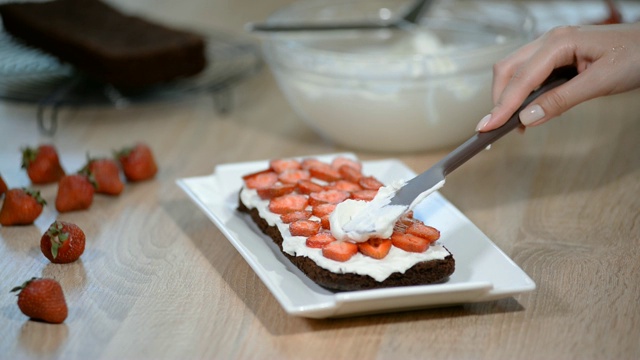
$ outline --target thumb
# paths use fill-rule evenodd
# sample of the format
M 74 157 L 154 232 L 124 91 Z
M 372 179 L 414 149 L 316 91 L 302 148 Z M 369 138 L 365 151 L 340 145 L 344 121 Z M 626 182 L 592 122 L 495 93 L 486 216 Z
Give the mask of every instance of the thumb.
M 532 126 L 539 125 L 555 117 L 560 115 L 576 105 L 599 96 L 604 95 L 603 90 L 608 87 L 601 81 L 605 79 L 596 79 L 591 75 L 598 72 L 595 70 L 581 73 L 568 82 L 541 95 L 518 114 L 522 124 L 526 126 Z

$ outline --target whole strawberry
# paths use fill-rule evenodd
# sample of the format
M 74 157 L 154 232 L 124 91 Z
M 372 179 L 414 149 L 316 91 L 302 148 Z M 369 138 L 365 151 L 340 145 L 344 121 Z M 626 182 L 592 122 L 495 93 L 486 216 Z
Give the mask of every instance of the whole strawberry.
M 61 264 L 74 262 L 83 254 L 85 247 L 85 234 L 77 225 L 69 222 L 59 221 L 55 221 L 43 235 L 41 239 L 40 245 L 42 253 L 53 263 Z
M 55 182 L 61 179 L 66 174 L 60 163 L 57 151 L 53 145 L 44 144 L 46 145 L 41 145 L 34 149 L 29 147 L 22 150 L 23 155 L 22 162 L 22 168 L 26 169 L 28 176 L 34 184 L 46 184 Z
M 0 224 L 4 226 L 21 225 L 29 225 L 33 223 L 43 211 L 43 206 L 47 203 L 40 195 L 39 191 L 26 188 L 14 188 L 8 190 L 5 194 L 5 198 L 0 211 Z
M 68 311 L 63 291 L 60 285 L 56 280 L 41 278 L 33 278 L 20 286 L 14 288 L 10 292 L 18 292 L 18 306 L 23 313 L 30 318 L 56 324 L 64 322 L 68 314 Z
M 2 177 L 1 175 L 0 177 L 0 196 L 2 196 L 8 189 L 8 188 L 5 182 Z
M 81 171 L 84 174 L 92 176 L 95 181 L 96 187 L 95 192 L 108 195 L 118 195 L 124 190 L 124 184 L 121 179 L 120 174 L 120 170 L 116 161 L 112 159 L 107 158 L 93 159 L 89 158 L 86 165 Z
M 87 209 L 92 205 L 95 189 L 95 185 L 87 175 L 79 174 L 74 174 L 70 175 L 66 175 L 59 181 L 57 194 L 55 202 L 56 210 L 60 213 Z
M 133 182 L 146 180 L 154 177 L 158 169 L 151 149 L 145 143 L 137 143 L 135 146 L 123 149 L 117 152 L 116 153 L 116 159 L 119 161 L 127 180 Z

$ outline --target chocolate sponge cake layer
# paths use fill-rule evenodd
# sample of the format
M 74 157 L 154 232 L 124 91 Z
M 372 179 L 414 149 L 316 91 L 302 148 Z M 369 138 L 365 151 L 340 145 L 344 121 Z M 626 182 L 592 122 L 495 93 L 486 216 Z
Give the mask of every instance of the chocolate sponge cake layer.
M 121 88 L 138 88 L 196 74 L 206 67 L 205 44 L 201 36 L 192 33 L 169 28 L 138 17 L 125 15 L 116 9 L 98 0 L 55 0 L 47 2 L 8 3 L 0 5 L 0 13 L 5 31 L 23 42 L 53 55 L 99 81 L 105 82 Z
M 377 281 L 368 275 L 360 275 L 352 273 L 346 273 L 340 274 L 332 272 L 320 267 L 312 260 L 307 257 L 290 255 L 283 251 L 284 255 L 306 275 L 317 284 L 328 289 L 335 290 L 348 291 L 429 284 L 445 282 L 455 269 L 455 259 L 450 255 L 441 260 L 434 260 L 418 263 L 403 273 L 395 272 L 382 282 Z M 250 209 L 240 201 L 238 207 L 239 212 L 248 213 L 261 230 L 273 240 L 282 252 L 282 235 L 276 226 L 270 226 L 266 220 L 260 217 L 258 209 Z

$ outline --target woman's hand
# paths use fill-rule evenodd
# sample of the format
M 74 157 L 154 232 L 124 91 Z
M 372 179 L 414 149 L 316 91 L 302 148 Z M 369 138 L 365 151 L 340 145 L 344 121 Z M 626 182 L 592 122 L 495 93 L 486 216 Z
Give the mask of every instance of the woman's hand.
M 544 81 L 555 68 L 570 65 L 576 66 L 579 74 L 568 82 L 542 95 L 519 113 L 521 123 L 527 127 L 541 124 L 582 102 L 598 97 L 620 93 L 640 87 L 640 23 L 632 24 L 575 26 L 558 27 L 551 30 L 494 65 L 494 75 L 492 93 L 495 106 L 490 113 L 478 122 L 477 131 L 488 131 L 501 126 L 515 113 L 526 97 Z

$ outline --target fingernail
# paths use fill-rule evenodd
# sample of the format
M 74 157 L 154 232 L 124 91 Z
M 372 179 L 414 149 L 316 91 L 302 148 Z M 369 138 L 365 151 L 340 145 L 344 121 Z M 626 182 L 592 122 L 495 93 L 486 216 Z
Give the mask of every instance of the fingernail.
M 477 125 L 476 127 L 476 131 L 481 131 L 488 123 L 491 119 L 491 114 L 488 114 L 484 116 Z
M 545 115 L 544 111 L 540 105 L 535 104 L 527 107 L 520 112 L 519 117 L 522 124 L 526 126 L 534 123 L 542 119 Z

